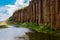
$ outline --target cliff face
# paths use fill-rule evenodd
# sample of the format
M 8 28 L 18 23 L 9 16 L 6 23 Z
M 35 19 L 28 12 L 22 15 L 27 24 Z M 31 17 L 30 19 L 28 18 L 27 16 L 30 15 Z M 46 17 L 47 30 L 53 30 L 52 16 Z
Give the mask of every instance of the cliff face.
M 22 22 L 32 22 L 33 21 L 37 23 L 38 24 L 45 24 L 51 27 L 52 28 L 56 29 L 59 28 L 60 30 L 60 11 L 59 7 L 60 3 L 59 4 L 60 1 L 58 0 L 33 0 L 31 1 L 29 6 L 21 10 L 16 11 L 13 16 L 14 20 L 12 21 L 17 22 L 15 21 Z

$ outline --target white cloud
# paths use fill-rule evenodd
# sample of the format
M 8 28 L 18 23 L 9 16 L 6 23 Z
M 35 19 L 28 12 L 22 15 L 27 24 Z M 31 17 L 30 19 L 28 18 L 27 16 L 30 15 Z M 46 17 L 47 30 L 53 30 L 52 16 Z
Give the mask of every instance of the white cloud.
M 15 4 L 13 5 L 6 5 L 2 7 L 0 7 L 0 21 L 4 21 L 9 18 L 9 17 L 13 15 L 13 11 L 14 12 L 19 9 L 23 8 L 29 5 L 29 1 L 32 1 L 30 0 L 16 0 Z
M 4 7 L 0 7 L 0 21 L 6 20 L 9 16 L 9 13 L 7 11 L 8 8 Z

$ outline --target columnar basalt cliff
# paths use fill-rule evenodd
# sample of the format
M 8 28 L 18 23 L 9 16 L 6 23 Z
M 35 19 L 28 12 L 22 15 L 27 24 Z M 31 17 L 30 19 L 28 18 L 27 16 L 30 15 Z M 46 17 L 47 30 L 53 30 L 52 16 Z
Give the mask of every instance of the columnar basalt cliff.
M 17 21 L 20 22 L 32 22 L 33 21 L 38 24 L 45 24 L 49 26 L 50 26 L 50 27 L 55 29 L 60 28 L 60 7 L 59 9 L 60 5 L 60 0 L 32 0 L 29 5 L 29 6 L 23 9 L 17 10 L 14 14 L 13 16 L 14 20 L 12 21 L 17 22 Z

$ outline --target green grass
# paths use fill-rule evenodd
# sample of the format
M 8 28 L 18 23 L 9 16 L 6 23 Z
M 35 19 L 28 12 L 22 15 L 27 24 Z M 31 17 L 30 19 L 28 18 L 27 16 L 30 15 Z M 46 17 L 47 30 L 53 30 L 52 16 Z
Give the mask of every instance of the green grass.
M 60 34 L 60 31 L 58 30 L 53 30 L 49 27 L 46 25 L 42 24 L 40 25 L 33 22 L 27 23 L 28 22 L 19 23 L 21 22 L 16 22 L 15 26 L 18 27 L 29 28 L 38 32 L 48 33 L 51 34 L 55 34 L 53 35 L 58 34 Z

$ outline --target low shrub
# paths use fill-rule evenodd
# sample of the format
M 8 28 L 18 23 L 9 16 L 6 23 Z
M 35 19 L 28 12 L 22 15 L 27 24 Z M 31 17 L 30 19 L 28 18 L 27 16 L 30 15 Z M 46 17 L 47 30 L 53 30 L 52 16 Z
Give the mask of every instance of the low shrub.
M 0 25 L 0 28 L 7 28 L 7 26 L 5 25 Z
M 22 27 L 31 29 L 35 31 L 40 32 L 47 33 L 55 35 L 58 34 L 56 35 L 60 35 L 60 30 L 53 30 L 48 26 L 44 24 L 40 24 L 40 25 L 33 22 L 28 23 L 26 22 L 21 22 L 23 23 L 19 22 L 16 22 L 15 25 L 17 27 Z

